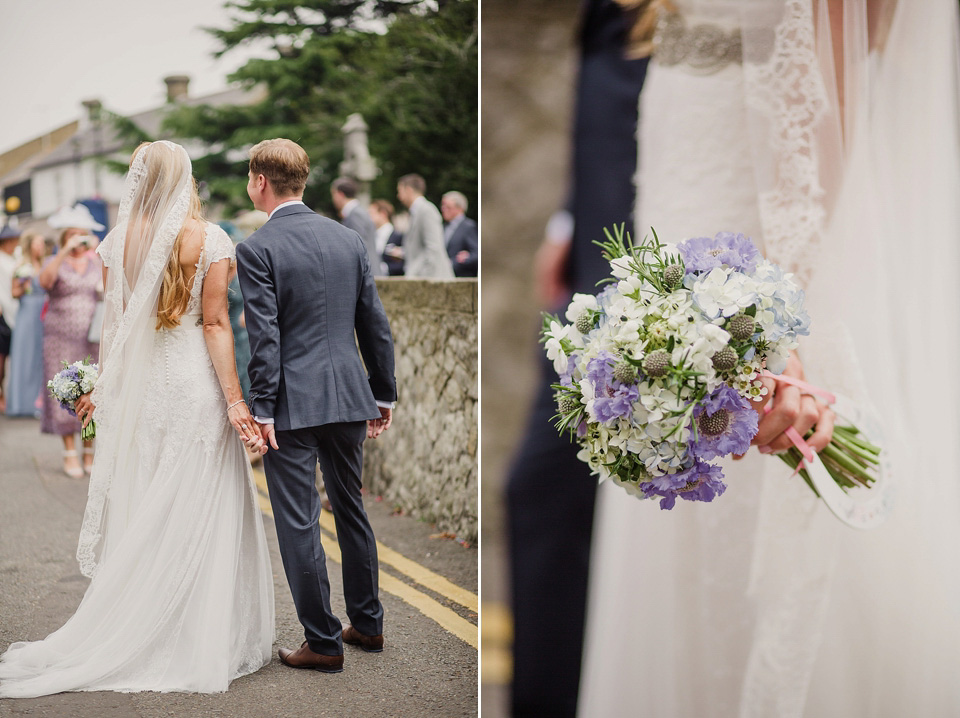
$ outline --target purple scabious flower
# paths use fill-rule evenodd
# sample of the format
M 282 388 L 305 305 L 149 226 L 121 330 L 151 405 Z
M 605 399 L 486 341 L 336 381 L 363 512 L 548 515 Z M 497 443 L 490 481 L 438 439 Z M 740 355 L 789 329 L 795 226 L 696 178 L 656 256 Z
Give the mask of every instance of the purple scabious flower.
M 723 476 L 721 468 L 702 461 L 695 461 L 692 466 L 679 472 L 652 478 L 648 481 L 640 483 L 639 487 L 647 498 L 660 497 L 660 509 L 669 511 L 674 507 L 677 497 L 687 500 L 708 502 L 725 491 L 726 487 L 722 480 Z
M 690 447 L 692 454 L 698 459 L 704 461 L 733 454 L 742 454 L 747 451 L 758 428 L 758 417 L 747 401 L 734 389 L 726 385 L 722 385 L 694 409 L 694 421 L 696 422 L 697 438 Z
M 708 272 L 713 269 L 724 266 L 752 274 L 761 255 L 751 240 L 743 235 L 729 232 L 720 232 L 713 238 L 702 237 L 687 239 L 678 245 L 687 273 L 700 272 Z
M 628 418 L 632 416 L 634 403 L 639 397 L 639 390 L 636 384 L 624 384 L 614 378 L 614 368 L 617 360 L 611 353 L 604 351 L 587 363 L 586 377 L 593 385 L 595 397 L 592 401 L 593 412 L 597 420 L 602 423 L 606 423 L 618 418 Z
M 566 387 L 573 387 L 574 383 L 572 378 L 575 370 L 579 363 L 580 357 L 578 354 L 573 354 L 568 357 L 567 369 L 558 376 L 561 384 Z

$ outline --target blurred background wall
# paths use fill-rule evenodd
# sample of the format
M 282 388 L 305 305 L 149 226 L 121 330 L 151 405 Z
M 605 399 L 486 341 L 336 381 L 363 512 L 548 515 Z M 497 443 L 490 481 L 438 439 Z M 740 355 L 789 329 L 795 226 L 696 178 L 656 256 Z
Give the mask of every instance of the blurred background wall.
M 481 486 L 482 598 L 483 602 L 482 705 L 484 718 L 505 715 L 509 677 L 509 621 L 504 608 L 507 598 L 502 491 L 505 474 L 525 424 L 536 379 L 537 336 L 542 308 L 535 297 L 531 265 L 548 219 L 564 202 L 568 177 L 570 120 L 576 56 L 575 34 L 580 3 L 575 0 L 484 0 L 482 7 L 481 119 L 482 297 L 481 329 L 482 393 Z

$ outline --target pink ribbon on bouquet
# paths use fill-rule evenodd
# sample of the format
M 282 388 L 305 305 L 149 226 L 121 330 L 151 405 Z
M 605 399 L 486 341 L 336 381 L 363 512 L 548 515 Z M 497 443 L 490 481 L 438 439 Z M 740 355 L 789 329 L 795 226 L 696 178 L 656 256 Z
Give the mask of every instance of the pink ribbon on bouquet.
M 836 396 L 823 388 L 817 387 L 802 380 L 787 376 L 776 375 L 764 369 L 762 376 L 771 378 L 777 381 L 789 384 L 800 388 L 803 392 L 823 398 L 829 406 L 836 402 Z M 807 468 L 804 461 L 813 461 L 815 452 L 793 426 L 787 428 L 784 432 L 794 445 L 800 451 L 804 458 L 800 462 L 791 476 L 796 476 L 800 470 Z M 772 409 L 769 403 L 763 409 L 765 414 L 769 413 Z

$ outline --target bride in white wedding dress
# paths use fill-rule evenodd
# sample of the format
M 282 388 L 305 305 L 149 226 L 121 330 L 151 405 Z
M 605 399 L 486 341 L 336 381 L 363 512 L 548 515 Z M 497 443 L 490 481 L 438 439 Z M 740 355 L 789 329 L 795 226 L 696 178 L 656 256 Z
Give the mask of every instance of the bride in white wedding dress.
M 229 268 L 235 257 L 232 244 L 220 227 L 203 221 L 189 158 L 182 146 L 157 141 L 138 148 L 130 165 L 116 227 L 98 248 L 105 266 L 105 309 L 100 375 L 92 395 L 97 425 L 97 447 L 78 551 L 81 572 L 93 578 L 75 614 L 60 628 L 41 641 L 12 644 L 0 660 L 0 697 L 31 697 L 66 691 L 225 691 L 233 679 L 257 670 L 269 662 L 274 634 L 273 582 L 268 552 L 248 462 L 240 436 L 249 436 L 254 423 L 243 402 L 234 362 L 226 298 Z
M 805 286 L 813 326 L 798 352 L 810 381 L 876 408 L 894 464 L 895 504 L 885 525 L 865 532 L 846 527 L 777 459 L 750 452 L 744 460 L 725 464 L 728 492 L 710 504 L 680 502 L 671 512 L 635 499 L 610 483 L 600 487 L 579 714 L 588 717 L 883 717 L 960 715 L 960 485 L 960 394 L 954 365 L 960 343 L 960 155 L 957 68 L 957 4 L 949 0 L 910 2 L 839 0 L 674 0 L 659 21 L 653 58 L 641 96 L 637 229 L 653 227 L 669 243 L 728 230 L 752 235 L 767 257 L 796 273 Z

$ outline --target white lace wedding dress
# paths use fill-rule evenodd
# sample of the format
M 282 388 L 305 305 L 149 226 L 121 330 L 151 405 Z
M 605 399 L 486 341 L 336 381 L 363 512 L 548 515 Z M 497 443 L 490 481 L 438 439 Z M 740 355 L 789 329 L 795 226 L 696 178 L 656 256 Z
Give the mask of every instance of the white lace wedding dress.
M 138 396 L 125 472 L 118 469 L 106 484 L 101 477 L 110 462 L 97 451 L 85 529 L 98 525 L 97 504 L 102 512 L 99 563 L 85 547 L 96 541 L 93 536 L 82 536 L 79 556 L 84 572 L 95 574 L 79 607 L 67 623 L 41 641 L 13 644 L 0 660 L 0 697 L 30 697 L 66 691 L 225 691 L 233 679 L 257 670 L 269 662 L 274 635 L 273 577 L 249 464 L 241 442 L 227 419 L 224 398 L 205 343 L 199 307 L 204 277 L 212 263 L 235 258 L 233 245 L 221 228 L 209 223 L 187 310 L 177 329 L 153 331 L 145 351 L 150 361 L 138 371 L 142 384 L 122 387 L 124 392 Z M 116 246 L 106 241 L 101 252 L 106 262 L 117 266 Z M 98 429 L 103 435 L 118 429 L 108 423 Z
M 687 27 L 710 26 L 697 43 L 687 45 L 696 63 L 652 61 L 641 96 L 637 231 L 651 227 L 668 243 L 724 231 L 743 232 L 806 285 L 813 331 L 799 349 L 809 379 L 877 407 L 887 425 L 887 441 L 897 463 L 898 500 L 886 525 L 862 533 L 841 524 L 779 460 L 752 452 L 742 461 L 723 464 L 728 490 L 711 504 L 681 502 L 670 512 L 637 500 L 609 482 L 600 487 L 591 572 L 585 656 L 578 714 L 587 718 L 654 716 L 659 718 L 960 716 L 960 685 L 953 675 L 960 662 L 960 521 L 957 381 L 949 376 L 958 343 L 956 221 L 957 162 L 955 70 L 955 38 L 956 6 L 935 0 L 926 17 L 903 17 L 911 4 L 901 1 L 885 51 L 857 64 L 862 89 L 847 75 L 848 112 L 860 88 L 869 98 L 845 127 L 846 148 L 840 161 L 821 130 L 834 100 L 819 78 L 810 1 L 674 0 Z M 724 62 L 724 40 L 743 30 L 743 58 Z M 924 282 L 925 298 L 909 277 L 922 266 L 937 275 Z M 829 160 L 842 172 L 831 186 Z M 938 88 L 930 83 L 931 72 L 947 80 Z

